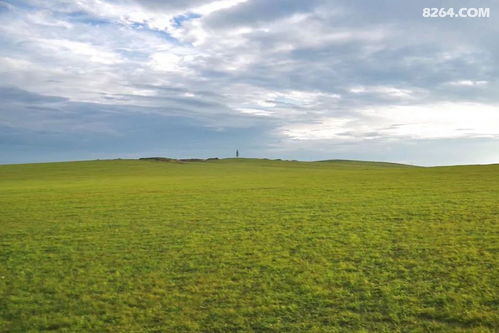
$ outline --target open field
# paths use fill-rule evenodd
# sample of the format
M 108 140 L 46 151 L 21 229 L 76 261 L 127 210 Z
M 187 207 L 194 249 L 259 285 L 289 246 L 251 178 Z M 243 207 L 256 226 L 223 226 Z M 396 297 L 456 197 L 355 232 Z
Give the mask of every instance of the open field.
M 100 161 L 0 166 L 0 332 L 33 332 L 47 330 L 66 332 L 344 332 L 495 332 L 499 326 L 499 165 L 421 168 L 379 163 L 336 161 L 311 163 L 244 159 L 227 159 L 215 161 L 183 163 L 129 160 Z

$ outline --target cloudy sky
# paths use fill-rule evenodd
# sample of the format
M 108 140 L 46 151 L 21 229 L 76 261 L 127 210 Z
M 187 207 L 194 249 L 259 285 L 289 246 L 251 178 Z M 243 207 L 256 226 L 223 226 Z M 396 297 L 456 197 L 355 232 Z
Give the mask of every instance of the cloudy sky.
M 490 18 L 422 18 L 422 8 L 435 6 L 436 1 L 267 0 L 0 0 L 0 163 L 10 163 L 148 156 L 188 157 L 230 157 L 238 147 L 242 156 L 310 160 L 342 158 L 347 159 L 376 160 L 432 165 L 499 162 L 499 6 L 497 1 L 438 1 L 438 7 L 490 7 Z

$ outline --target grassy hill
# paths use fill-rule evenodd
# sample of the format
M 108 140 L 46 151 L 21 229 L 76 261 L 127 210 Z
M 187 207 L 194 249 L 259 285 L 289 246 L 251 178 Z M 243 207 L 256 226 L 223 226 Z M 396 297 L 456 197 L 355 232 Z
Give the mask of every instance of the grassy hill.
M 499 326 L 499 257 L 499 165 L 423 168 L 371 162 L 345 161 L 302 162 L 248 159 L 226 159 L 200 162 L 175 162 L 147 160 L 94 161 L 0 166 L 0 332 L 54 331 L 131 332 L 341 332 L 345 331 L 368 332 L 494 332 Z
M 412 165 L 410 165 L 397 163 L 385 162 L 366 161 L 350 160 L 346 160 L 337 159 L 333 160 L 326 160 L 320 161 L 318 162 L 327 163 L 332 163 L 338 166 L 340 165 L 351 166 L 371 168 L 372 167 L 394 167 L 398 168 L 403 167 L 416 167 Z

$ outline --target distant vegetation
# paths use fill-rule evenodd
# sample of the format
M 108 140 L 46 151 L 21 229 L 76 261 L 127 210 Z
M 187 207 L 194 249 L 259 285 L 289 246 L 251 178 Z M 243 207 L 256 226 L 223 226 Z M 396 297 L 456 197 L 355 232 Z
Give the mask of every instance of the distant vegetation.
M 158 163 L 159 159 L 80 162 L 0 166 L 0 332 L 34 332 L 48 330 L 66 332 L 377 332 L 495 332 L 499 325 L 499 276 L 498 271 L 499 229 L 499 165 L 423 168 L 384 163 L 349 161 L 301 162 L 249 159 L 226 159 L 187 163 Z

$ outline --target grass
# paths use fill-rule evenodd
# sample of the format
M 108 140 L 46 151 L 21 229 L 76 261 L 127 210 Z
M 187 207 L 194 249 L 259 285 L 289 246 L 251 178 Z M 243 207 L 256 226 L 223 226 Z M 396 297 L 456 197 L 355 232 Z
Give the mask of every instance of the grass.
M 344 161 L 296 162 L 244 159 L 226 159 L 217 161 L 182 163 L 130 160 L 98 161 L 0 166 L 0 332 L 58 331 L 63 332 L 377 332 L 495 332 L 499 326 L 499 284 L 498 263 L 499 233 L 499 165 L 421 168 L 390 164 Z

